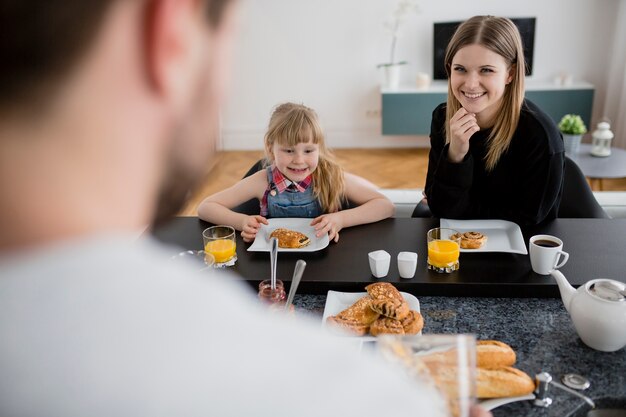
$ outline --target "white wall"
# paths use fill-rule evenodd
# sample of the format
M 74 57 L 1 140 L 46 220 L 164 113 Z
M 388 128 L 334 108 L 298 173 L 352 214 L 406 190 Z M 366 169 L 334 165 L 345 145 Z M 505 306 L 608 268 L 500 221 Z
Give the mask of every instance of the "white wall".
M 429 138 L 417 136 L 381 136 L 379 75 L 376 65 L 387 60 L 391 39 L 382 26 L 396 7 L 397 0 L 240 0 L 240 28 L 236 46 L 230 100 L 222 113 L 222 149 L 262 149 L 262 139 L 272 108 L 280 102 L 289 101 L 301 102 L 317 110 L 331 147 L 400 147 L 427 146 Z M 528 0 L 515 2 L 494 0 L 420 0 L 420 13 L 411 15 L 402 28 L 395 57 L 409 61 L 402 78 L 403 85 L 413 85 L 416 72 L 432 73 L 432 41 L 433 21 L 464 20 L 472 15 L 487 14 L 514 17 L 536 17 L 534 68 L 531 80 L 547 80 L 563 70 L 596 86 L 592 124 L 601 118 L 605 101 L 607 72 L 619 0 Z

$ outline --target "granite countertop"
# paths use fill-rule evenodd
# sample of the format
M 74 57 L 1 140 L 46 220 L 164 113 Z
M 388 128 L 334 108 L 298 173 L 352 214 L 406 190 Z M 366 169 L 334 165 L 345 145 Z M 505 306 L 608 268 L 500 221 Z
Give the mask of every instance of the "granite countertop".
M 422 314 L 425 320 L 424 333 L 474 333 L 478 339 L 496 339 L 511 345 L 517 354 L 516 367 L 526 372 L 532 377 L 543 371 L 550 373 L 555 381 L 560 382 L 561 376 L 568 373 L 577 373 L 590 379 L 591 387 L 582 393 L 595 400 L 598 407 L 618 406 L 626 408 L 626 347 L 614 353 L 599 352 L 586 346 L 577 335 L 570 318 L 560 299 L 428 297 L 419 297 Z M 494 416 L 585 416 L 589 407 L 581 399 L 550 386 L 549 392 L 553 402 L 549 408 L 536 407 L 529 401 L 506 404 L 493 410 Z M 294 302 L 298 311 L 322 317 L 326 296 L 298 295 Z

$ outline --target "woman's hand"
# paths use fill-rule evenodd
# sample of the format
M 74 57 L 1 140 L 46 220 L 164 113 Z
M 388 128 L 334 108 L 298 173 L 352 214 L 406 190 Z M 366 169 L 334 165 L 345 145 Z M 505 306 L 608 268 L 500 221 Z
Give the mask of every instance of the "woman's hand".
M 475 114 L 467 112 L 464 108 L 460 108 L 450 120 L 450 144 L 448 152 L 448 158 L 451 162 L 460 163 L 463 159 L 469 150 L 469 141 L 472 135 L 480 130 Z
M 269 223 L 265 217 L 258 215 L 254 215 L 250 216 L 246 216 L 243 222 L 241 234 L 243 238 L 244 242 L 250 242 L 254 240 L 258 231 L 262 224 L 268 225 Z
M 329 240 L 337 242 L 339 239 L 339 232 L 343 227 L 343 223 L 342 216 L 339 211 L 335 213 L 325 214 L 320 216 L 316 218 L 311 222 L 311 226 L 314 226 L 316 234 L 316 237 L 319 237 L 326 233 L 330 234 L 329 235 Z

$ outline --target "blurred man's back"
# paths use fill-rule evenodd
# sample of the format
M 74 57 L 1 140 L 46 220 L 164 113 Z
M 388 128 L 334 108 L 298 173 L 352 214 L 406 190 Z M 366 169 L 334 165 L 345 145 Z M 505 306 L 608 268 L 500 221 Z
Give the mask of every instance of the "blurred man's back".
M 85 416 L 234 415 L 410 415 L 433 404 L 433 400 L 374 358 L 354 355 L 338 342 L 316 331 L 319 325 L 264 314 L 249 293 L 232 278 L 197 274 L 188 266 L 171 263 L 168 252 L 151 239 L 135 239 L 138 229 L 173 212 L 205 168 L 213 148 L 218 108 L 224 96 L 234 9 L 228 0 L 51 0 L 43 2 L 0 0 L 0 56 L 4 57 L 0 72 L 0 275 L 0 416 Z

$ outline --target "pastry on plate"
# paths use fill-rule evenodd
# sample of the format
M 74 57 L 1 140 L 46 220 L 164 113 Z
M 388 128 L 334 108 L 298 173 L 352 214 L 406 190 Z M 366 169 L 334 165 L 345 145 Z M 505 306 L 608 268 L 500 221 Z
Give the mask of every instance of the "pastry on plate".
M 410 335 L 418 334 L 422 329 L 424 325 L 424 320 L 420 313 L 412 309 L 405 318 L 400 321 L 403 327 L 405 334 Z
M 331 328 L 356 336 L 363 336 L 367 334 L 370 328 L 370 326 L 362 323 L 356 320 L 341 317 L 337 316 L 331 316 L 327 318 L 327 322 Z
M 487 236 L 482 233 L 473 231 L 461 233 L 456 233 L 450 236 L 453 239 L 458 239 L 460 236 L 461 242 L 461 248 L 466 249 L 479 249 L 485 244 L 487 240 Z
M 350 333 L 357 335 L 363 335 L 367 333 L 371 324 L 379 317 L 379 313 L 371 309 L 372 298 L 368 295 L 362 297 L 353 304 L 336 315 L 327 318 L 328 323 L 348 331 Z
M 365 288 L 369 295 L 374 299 L 394 299 L 399 301 L 404 302 L 404 299 L 398 290 L 391 284 L 387 282 L 377 282 L 379 283 L 368 284 Z
M 398 334 L 402 335 L 405 334 L 403 324 L 398 320 L 383 316 L 380 316 L 370 327 L 370 331 L 371 335 L 376 336 L 383 334 Z
M 284 228 L 277 228 L 270 234 L 270 238 L 275 237 L 278 239 L 278 246 L 282 248 L 292 248 L 292 249 L 305 247 L 310 244 L 311 240 L 308 236 L 302 233 L 297 231 Z
M 376 299 L 372 300 L 371 305 L 371 309 L 376 312 L 384 316 L 398 320 L 406 318 L 410 311 L 408 304 L 403 299 L 399 300 L 390 298 L 388 299 Z
M 409 335 L 418 334 L 424 326 L 424 319 L 418 311 L 410 310 L 410 306 L 399 291 L 391 284 L 387 282 L 378 282 L 366 286 L 367 293 L 351 305 L 335 315 L 327 317 L 326 322 L 330 328 L 346 331 L 353 335 L 362 336 L 368 333 L 374 336 L 381 334 L 405 334 Z

